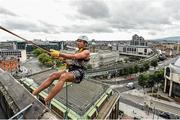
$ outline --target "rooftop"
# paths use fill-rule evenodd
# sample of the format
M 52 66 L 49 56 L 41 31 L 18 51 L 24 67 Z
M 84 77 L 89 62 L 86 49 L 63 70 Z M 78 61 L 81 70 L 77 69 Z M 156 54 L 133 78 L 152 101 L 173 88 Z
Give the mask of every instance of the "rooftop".
M 76 112 L 80 115 L 86 114 L 84 113 L 96 102 L 109 87 L 106 85 L 99 83 L 91 81 L 85 80 L 84 80 L 79 84 L 75 84 L 75 83 L 67 85 L 68 91 L 68 107 L 72 109 L 72 110 Z M 31 76 L 30 78 L 34 80 L 35 83 L 40 84 L 46 79 L 49 75 L 50 74 L 56 70 L 50 70 L 42 73 L 36 74 Z M 66 105 L 66 91 L 65 86 L 58 95 L 57 94 L 55 98 L 63 104 Z

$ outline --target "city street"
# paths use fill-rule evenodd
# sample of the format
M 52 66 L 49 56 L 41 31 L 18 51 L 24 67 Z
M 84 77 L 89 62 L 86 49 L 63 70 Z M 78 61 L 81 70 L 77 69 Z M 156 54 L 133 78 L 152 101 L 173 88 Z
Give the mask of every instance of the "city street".
M 172 102 L 169 102 L 157 99 L 154 98 L 146 95 L 145 94 L 144 96 L 142 91 L 141 93 L 136 90 L 134 90 L 130 91 L 124 92 L 119 95 L 121 95 L 120 100 L 120 104 L 122 101 L 122 103 L 132 106 L 141 110 L 144 110 L 149 113 L 153 113 L 157 115 L 158 115 L 164 112 L 168 114 L 169 114 L 170 118 L 173 119 L 179 118 L 180 105 L 176 104 Z

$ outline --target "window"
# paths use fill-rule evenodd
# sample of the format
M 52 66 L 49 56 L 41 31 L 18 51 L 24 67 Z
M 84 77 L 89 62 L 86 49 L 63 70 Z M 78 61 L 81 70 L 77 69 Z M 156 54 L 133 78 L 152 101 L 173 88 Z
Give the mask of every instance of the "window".
M 170 77 L 170 68 L 168 66 L 166 69 L 166 76 Z

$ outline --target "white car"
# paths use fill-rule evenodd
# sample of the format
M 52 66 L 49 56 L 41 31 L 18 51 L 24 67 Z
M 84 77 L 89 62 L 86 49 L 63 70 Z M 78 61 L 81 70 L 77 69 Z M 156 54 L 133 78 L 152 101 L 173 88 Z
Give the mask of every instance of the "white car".
M 129 82 L 126 86 L 127 87 L 132 89 L 136 88 L 134 86 L 134 83 L 133 82 Z

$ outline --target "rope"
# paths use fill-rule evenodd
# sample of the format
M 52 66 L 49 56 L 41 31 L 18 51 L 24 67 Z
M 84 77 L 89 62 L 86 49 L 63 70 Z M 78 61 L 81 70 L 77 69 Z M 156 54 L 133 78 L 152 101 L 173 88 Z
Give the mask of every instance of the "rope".
M 28 40 L 24 38 L 9 30 L 1 26 L 0 25 L 0 29 L 1 29 L 19 38 L 23 40 L 28 43 L 30 43 L 37 47 L 38 48 L 39 48 L 43 49 L 46 53 L 50 54 L 50 51 L 49 50 L 39 46 L 39 45 L 36 44 L 31 41 Z M 67 64 L 68 64 L 65 60 L 61 59 L 60 58 L 61 61 Z
M 0 25 L 0 29 L 1 29 L 19 38 L 27 42 L 28 43 L 30 43 L 37 47 L 42 49 L 46 51 L 44 52 L 48 52 L 46 53 L 50 54 L 50 51 L 46 49 L 39 46 L 31 41 L 28 40 L 12 32 L 1 26 Z

